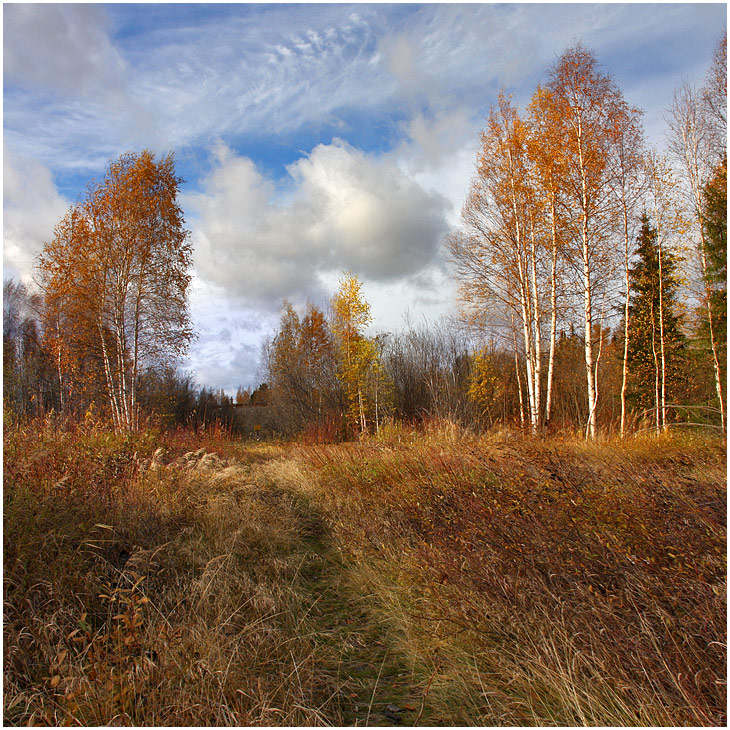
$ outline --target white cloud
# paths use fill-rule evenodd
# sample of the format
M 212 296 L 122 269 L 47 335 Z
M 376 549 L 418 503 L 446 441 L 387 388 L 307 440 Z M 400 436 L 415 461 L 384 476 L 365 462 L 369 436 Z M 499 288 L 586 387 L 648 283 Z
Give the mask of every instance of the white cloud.
M 501 4 L 361 5 L 356 13 L 344 5 L 286 5 L 193 7 L 172 15 L 174 6 L 146 6 L 129 10 L 122 5 L 9 4 L 5 8 L 5 131 L 14 146 L 56 168 L 82 164 L 98 173 L 103 161 L 129 148 L 179 149 L 210 143 L 211 137 L 221 137 L 234 146 L 250 133 L 283 134 L 324 129 L 346 131 L 364 111 L 372 119 L 446 114 L 467 107 L 474 120 L 483 115 L 501 86 L 516 92 L 516 103 L 524 103 L 532 87 L 567 42 L 581 38 L 605 60 L 631 58 L 652 41 L 656 50 L 667 31 L 676 40 L 679 27 L 706 34 L 710 10 L 699 11 L 687 5 L 668 6 L 658 13 L 655 6 Z M 677 52 L 675 42 L 662 44 L 680 58 L 698 46 L 693 42 Z M 656 77 L 653 87 L 662 88 L 662 78 Z
M 266 180 L 250 160 L 239 157 L 223 146 L 215 150 L 216 166 L 203 185 L 203 192 L 187 198 L 187 203 L 195 212 L 196 269 L 202 278 L 224 288 L 230 295 L 270 308 L 278 305 L 284 297 L 303 302 L 308 296 L 318 301 L 332 292 L 323 292 L 321 275 L 348 269 L 372 281 L 393 281 L 413 276 L 436 262 L 449 206 L 439 194 L 427 192 L 403 172 L 392 157 L 371 157 L 339 140 L 331 145 L 320 145 L 289 167 L 292 189 L 285 195 L 278 194 L 273 184 Z
M 172 146 L 208 141 L 211 134 L 227 137 L 249 133 L 285 133 L 300 129 L 303 125 L 336 124 L 342 109 L 362 109 L 381 105 L 393 91 L 383 68 L 370 63 L 375 50 L 374 29 L 368 21 L 352 14 L 343 6 L 288 6 L 268 5 L 257 7 L 255 22 L 247 12 L 231 13 L 222 22 L 220 17 L 200 18 L 196 24 L 149 30 L 125 46 L 127 56 L 136 73 L 130 81 L 131 95 L 155 111 L 158 128 L 165 129 Z
M 93 5 L 36 4 L 7 4 L 3 10 L 4 34 L 4 74 L 6 82 L 21 82 L 26 85 L 31 84 L 72 96 L 102 93 L 106 96 L 110 91 L 124 86 L 125 62 L 108 37 L 108 20 L 105 10 Z
M 263 313 L 229 297 L 225 290 L 194 276 L 190 292 L 190 308 L 193 321 L 197 323 L 198 337 L 191 345 L 189 354 L 182 364 L 182 369 L 193 372 L 197 385 L 224 389 L 232 395 L 238 386 L 256 386 L 259 382 L 258 367 L 262 341 L 273 329 L 278 318 L 275 313 Z
M 475 168 L 476 156 L 479 142 L 480 120 L 474 118 L 465 107 L 456 107 L 448 111 L 440 111 L 433 114 L 416 113 L 404 127 L 405 139 L 394 152 L 404 173 L 418 184 L 423 190 L 437 194 L 449 202 L 446 220 L 450 229 L 459 225 L 461 207 L 464 203 Z
M 137 98 L 129 90 L 134 71 L 110 36 L 111 26 L 106 8 L 97 5 L 21 4 L 4 6 L 4 22 L 5 142 L 20 154 L 37 159 L 57 170 L 99 173 L 108 159 L 130 148 L 160 145 L 164 149 L 166 135 L 155 132 L 154 100 Z
M 16 156 L 5 146 L 3 164 L 4 209 L 3 214 L 3 255 L 4 275 L 28 282 L 32 276 L 35 257 L 41 250 L 45 242 L 51 239 L 54 227 L 67 210 L 68 204 L 58 193 L 49 169 L 37 161 Z

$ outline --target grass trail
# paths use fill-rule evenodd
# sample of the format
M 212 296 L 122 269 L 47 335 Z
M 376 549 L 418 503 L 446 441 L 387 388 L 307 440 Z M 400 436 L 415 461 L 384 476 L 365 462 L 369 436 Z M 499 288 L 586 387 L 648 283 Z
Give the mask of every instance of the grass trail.
M 303 610 L 298 626 L 302 634 L 310 635 L 314 643 L 314 651 L 320 662 L 318 671 L 336 676 L 339 687 L 339 701 L 336 715 L 328 719 L 334 724 L 349 726 L 379 726 L 412 725 L 415 719 L 423 722 L 428 713 L 422 705 L 423 689 L 390 633 L 392 629 L 377 603 L 379 597 L 364 591 L 357 566 L 349 562 L 337 548 L 333 535 L 322 513 L 288 477 L 294 472 L 301 479 L 301 475 L 295 462 L 285 460 L 269 465 L 275 468 L 259 470 L 259 482 L 275 502 L 279 500 L 284 493 L 295 499 L 302 538 L 301 549 L 307 556 L 299 573 L 298 589 L 301 593 Z
M 226 461 L 204 451 L 138 468 L 118 455 L 119 444 L 95 444 L 87 453 L 61 441 L 53 446 L 41 443 L 36 453 L 10 442 L 13 462 L 6 462 L 5 527 L 4 723 L 8 725 L 225 725 L 350 726 L 411 724 L 419 709 L 409 673 L 369 595 L 359 590 L 351 568 L 335 546 L 326 520 L 306 495 L 275 475 L 285 473 L 292 462 L 279 460 L 279 450 L 244 449 Z M 32 470 L 56 447 L 60 474 L 39 475 Z M 105 466 L 88 475 L 88 453 Z
M 447 726 L 722 725 L 726 724 L 726 452 L 724 442 L 709 440 L 658 440 L 592 445 L 570 441 L 508 441 L 453 432 L 396 435 L 388 441 L 322 446 L 245 444 L 185 434 L 161 444 L 153 433 L 129 439 L 96 429 L 67 432 L 46 424 L 27 424 L 4 433 L 4 721 L 5 725 L 304 726 Z

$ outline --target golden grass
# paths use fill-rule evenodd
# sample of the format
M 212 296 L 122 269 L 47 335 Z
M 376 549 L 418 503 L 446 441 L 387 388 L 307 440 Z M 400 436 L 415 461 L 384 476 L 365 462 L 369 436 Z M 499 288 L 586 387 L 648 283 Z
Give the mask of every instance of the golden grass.
M 4 724 L 161 725 L 723 725 L 726 720 L 725 441 L 684 437 L 588 443 L 567 438 L 538 441 L 506 432 L 480 436 L 438 423 L 423 433 L 391 425 L 376 438 L 358 444 L 308 445 L 233 442 L 220 433 L 116 436 L 92 425 L 68 429 L 49 423 L 6 424 L 4 504 Z
M 313 671 L 323 658 L 305 618 L 313 598 L 300 573 L 321 559 L 302 538 L 312 529 L 293 496 L 257 485 L 254 465 L 240 462 L 213 473 L 174 466 L 142 471 L 132 467 L 121 476 L 108 465 L 123 446 L 118 439 L 79 434 L 63 437 L 52 447 L 49 433 L 6 434 L 5 505 L 5 674 L 4 715 L 6 724 L 161 725 L 320 725 L 337 717 L 340 685 L 336 672 Z M 89 454 L 100 464 L 89 483 Z M 44 457 L 44 467 L 38 465 L 38 450 Z
M 500 725 L 723 725 L 726 718 L 726 494 L 724 441 L 679 437 L 593 444 L 566 439 L 532 440 L 504 434 L 483 438 L 448 430 L 445 438 L 379 440 L 359 446 L 309 447 L 300 455 L 320 476 L 321 502 L 328 505 L 341 542 L 360 565 L 367 565 L 367 583 L 422 683 L 431 682 L 427 707 L 431 718 L 451 724 Z

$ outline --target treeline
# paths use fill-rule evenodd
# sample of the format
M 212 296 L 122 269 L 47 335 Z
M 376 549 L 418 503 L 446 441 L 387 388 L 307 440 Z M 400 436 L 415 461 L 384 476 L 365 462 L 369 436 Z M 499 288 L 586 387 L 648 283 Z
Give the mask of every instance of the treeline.
M 166 425 L 223 423 L 240 433 L 346 439 L 378 431 L 388 422 L 446 419 L 471 427 L 517 426 L 536 433 L 558 428 L 581 429 L 592 438 L 601 430 L 666 429 L 675 423 L 726 427 L 726 102 L 726 37 L 721 38 L 702 87 L 679 86 L 667 114 L 669 144 L 664 154 L 645 145 L 639 110 L 630 107 L 613 79 L 603 72 L 592 53 L 580 45 L 567 49 L 550 69 L 523 114 L 503 93 L 488 116 L 460 228 L 447 239 L 448 256 L 461 292 L 460 316 L 437 323 L 409 324 L 400 332 L 371 335 L 372 315 L 357 275 L 347 272 L 325 310 L 310 303 L 300 312 L 285 300 L 279 327 L 262 350 L 263 383 L 252 393 L 240 389 L 234 398 L 198 386 L 175 366 L 193 336 L 187 303 L 192 251 L 177 198 L 179 183 L 172 154 L 157 160 L 149 151 L 121 156 L 61 220 L 37 261 L 37 291 L 9 280 L 4 283 L 4 405 L 20 415 L 59 412 L 108 419 L 118 431 L 135 430 L 150 413 Z
M 667 117 L 669 145 L 666 155 L 648 147 L 643 138 L 640 110 L 631 107 L 612 78 L 603 72 L 593 54 L 581 45 L 568 48 L 548 71 L 545 83 L 537 87 L 524 114 L 501 94 L 482 133 L 476 173 L 462 213 L 462 227 L 448 239 L 450 254 L 461 290 L 465 316 L 476 326 L 501 329 L 517 355 L 525 390 L 525 412 L 533 432 L 552 421 L 558 335 L 573 326 L 581 333 L 585 392 L 584 421 L 588 435 L 596 435 L 606 389 L 600 373 L 611 325 L 622 363 L 619 428 L 624 433 L 630 407 L 652 408 L 656 429 L 664 429 L 677 417 L 676 404 L 703 403 L 719 409 L 721 426 L 725 418 L 726 160 L 726 38 L 722 38 L 702 89 L 685 84 L 677 90 Z M 684 385 L 688 376 L 709 364 L 714 384 L 713 398 Z
M 267 347 L 265 360 L 272 401 L 283 429 L 295 432 L 315 427 L 351 434 L 377 430 L 385 419 L 447 418 L 478 427 L 501 423 L 518 424 L 534 433 L 550 428 L 584 429 L 588 437 L 608 428 L 624 433 L 637 427 L 662 431 L 674 424 L 703 424 L 725 429 L 726 377 L 726 37 L 721 38 L 703 87 L 679 86 L 667 115 L 669 144 L 666 155 L 645 145 L 640 110 L 630 107 L 612 77 L 602 72 L 595 56 L 581 45 L 568 48 L 548 71 L 546 82 L 538 86 L 524 115 L 501 93 L 482 133 L 476 171 L 462 214 L 462 226 L 447 240 L 451 263 L 462 293 L 461 322 L 365 337 L 370 315 L 350 274 L 332 301 L 329 319 L 311 304 L 301 317 L 286 303 L 279 330 Z M 362 316 L 357 327 L 343 326 L 343 301 L 349 302 L 350 317 Z
M 469 346 L 453 329 L 443 325 L 408 326 L 403 332 L 368 337 L 366 330 L 371 321 L 370 306 L 362 294 L 362 285 L 352 273 L 346 273 L 326 313 L 310 303 L 301 315 L 286 301 L 278 331 L 263 347 L 263 365 L 267 380 L 269 405 L 277 430 L 285 434 L 308 433 L 330 439 L 350 438 L 378 430 L 386 423 L 395 419 L 413 422 L 433 417 L 472 422 L 475 418 L 474 404 L 466 395 L 470 370 Z
M 73 420 L 83 419 L 88 414 L 96 420 L 111 419 L 105 384 L 101 377 L 89 377 L 82 390 L 62 392 L 63 370 L 59 378 L 58 366 L 44 332 L 44 297 L 24 284 L 8 279 L 3 283 L 3 397 L 5 409 L 18 416 L 45 416 L 51 412 L 62 413 Z M 233 429 L 239 428 L 245 419 L 235 416 L 234 406 L 261 408 L 269 404 L 267 385 L 263 384 L 251 392 L 240 388 L 234 399 L 224 392 L 198 385 L 192 374 L 182 372 L 167 357 L 148 364 L 138 376 L 136 384 L 137 416 L 150 417 L 162 427 L 189 426 L 196 428 L 218 423 Z
M 320 440 L 351 439 L 367 432 L 374 433 L 396 421 L 416 425 L 433 421 L 450 421 L 478 431 L 501 425 L 531 430 L 525 369 L 519 351 L 501 345 L 497 337 L 488 340 L 461 321 L 446 318 L 436 323 L 408 324 L 402 331 L 368 337 L 361 331 L 360 342 L 367 343 L 373 354 L 348 381 L 342 344 L 324 312 L 310 303 L 301 314 L 286 303 L 278 331 L 264 347 L 266 381 L 261 416 L 266 430 L 287 436 L 304 435 Z M 713 372 L 705 351 L 680 333 L 681 345 L 672 350 L 672 406 L 667 422 L 721 427 L 720 411 L 716 408 Z M 557 334 L 554 353 L 553 398 L 550 422 L 541 429 L 581 431 L 585 426 L 587 389 L 583 367 L 584 338 L 577 328 L 571 327 Z M 596 420 L 602 431 L 618 431 L 621 423 L 623 342 L 621 330 L 605 328 L 596 373 L 603 387 Z M 637 338 L 631 352 L 636 364 L 629 382 L 625 431 L 655 429 L 653 358 L 647 361 L 646 342 Z M 634 297 L 637 320 L 646 315 L 647 298 L 637 279 Z M 230 423 L 244 425 L 246 413 L 228 409 Z M 667 342 L 678 334 L 667 324 Z M 315 333 L 310 326 L 313 319 L 321 323 Z

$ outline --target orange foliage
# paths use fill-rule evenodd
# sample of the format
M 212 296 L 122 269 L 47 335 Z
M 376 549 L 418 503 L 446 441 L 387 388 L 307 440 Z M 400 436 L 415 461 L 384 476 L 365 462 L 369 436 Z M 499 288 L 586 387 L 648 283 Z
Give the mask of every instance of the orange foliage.
M 56 227 L 53 239 L 45 245 L 38 262 L 41 283 L 45 296 L 46 347 L 53 353 L 60 385 L 62 408 L 68 399 L 84 402 L 103 397 L 116 427 L 125 431 L 138 427 L 137 383 L 142 369 L 185 352 L 193 333 L 187 311 L 187 290 L 190 282 L 191 248 L 181 211 L 176 199 L 181 179 L 175 175 L 172 153 L 157 161 L 148 149 L 140 154 L 127 153 L 110 162 L 104 180 L 90 185 L 84 200 L 70 209 Z

